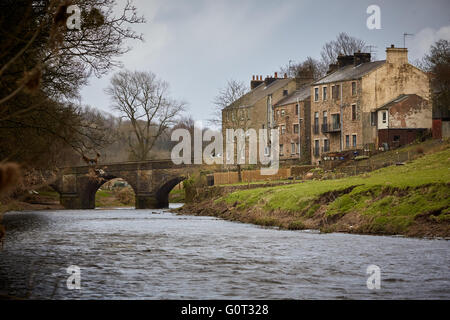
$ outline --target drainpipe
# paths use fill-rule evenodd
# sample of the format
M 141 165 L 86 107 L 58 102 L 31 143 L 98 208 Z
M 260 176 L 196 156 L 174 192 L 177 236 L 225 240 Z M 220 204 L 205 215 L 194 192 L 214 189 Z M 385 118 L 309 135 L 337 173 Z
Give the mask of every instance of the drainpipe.
M 298 112 L 298 144 L 299 161 L 301 160 L 301 133 L 300 116 L 300 109 L 299 100 L 297 97 L 297 107 L 296 105 Z
M 343 82 L 341 82 L 340 89 L 340 127 L 340 152 L 344 151 L 343 150 Z

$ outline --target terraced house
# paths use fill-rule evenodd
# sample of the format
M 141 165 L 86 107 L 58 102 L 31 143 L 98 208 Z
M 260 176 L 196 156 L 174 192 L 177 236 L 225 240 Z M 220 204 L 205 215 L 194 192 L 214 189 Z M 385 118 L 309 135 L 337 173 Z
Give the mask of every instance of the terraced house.
M 429 78 L 428 74 L 408 63 L 408 49 L 391 47 L 386 49 L 386 60 L 378 61 L 372 61 L 369 53 L 358 52 L 351 56 L 339 56 L 337 64 L 331 65 L 328 74 L 311 85 L 311 158 L 313 164 L 318 164 L 327 156 L 340 156 L 346 151 L 357 150 L 363 151 L 373 150 L 393 143 L 394 139 L 398 141 L 397 145 L 410 141 L 432 127 Z M 406 99 L 407 103 L 401 103 Z
M 311 93 L 309 84 L 303 87 L 277 102 L 274 107 L 274 122 L 279 131 L 280 155 L 280 160 L 298 160 L 298 163 L 309 164 L 311 160 L 310 146 L 311 144 L 310 137 Z M 311 78 L 310 82 L 314 81 Z
M 271 129 L 275 127 L 274 120 L 274 105 L 279 101 L 287 97 L 301 87 L 310 80 L 299 78 L 289 78 L 285 75 L 279 78 L 276 72 L 272 78 L 268 76 L 263 80 L 262 76 L 253 76 L 250 85 L 251 90 L 245 95 L 227 107 L 222 110 L 222 132 L 224 136 L 224 143 L 226 136 L 226 130 L 231 129 L 235 130 L 242 129 L 245 131 L 249 129 L 254 129 L 258 132 L 259 129 Z M 246 151 L 246 158 L 248 161 L 248 142 L 247 140 Z M 229 159 L 224 159 L 226 163 Z

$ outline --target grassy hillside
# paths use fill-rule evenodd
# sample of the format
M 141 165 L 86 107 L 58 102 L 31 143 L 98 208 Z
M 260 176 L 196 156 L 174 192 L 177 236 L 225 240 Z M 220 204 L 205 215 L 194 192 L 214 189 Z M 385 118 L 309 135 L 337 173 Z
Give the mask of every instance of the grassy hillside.
M 335 231 L 382 234 L 401 234 L 417 236 L 450 236 L 450 150 L 447 145 L 445 150 L 424 156 L 403 166 L 391 166 L 367 174 L 335 180 L 309 181 L 291 185 L 238 191 L 214 200 L 209 206 L 211 210 L 203 211 L 202 214 L 210 214 L 228 219 L 253 223 L 266 226 L 276 226 L 289 229 L 319 229 L 330 232 Z

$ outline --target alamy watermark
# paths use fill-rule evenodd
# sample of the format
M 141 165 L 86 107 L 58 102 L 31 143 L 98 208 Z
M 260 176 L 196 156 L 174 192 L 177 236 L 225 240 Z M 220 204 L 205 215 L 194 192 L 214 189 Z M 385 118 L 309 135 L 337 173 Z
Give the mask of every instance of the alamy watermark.
M 380 290 L 381 288 L 381 269 L 379 266 L 375 265 L 370 265 L 369 267 L 368 265 L 366 272 L 369 276 L 366 282 L 367 288 L 370 290 Z
M 221 165 L 254 165 L 261 164 L 261 175 L 277 175 L 279 167 L 279 131 L 274 129 L 269 130 L 265 129 L 261 129 L 257 131 L 254 129 L 225 129 L 225 138 L 221 132 L 210 130 L 202 131 L 202 124 L 199 120 L 194 127 L 194 137 L 191 136 L 191 132 L 185 128 L 177 129 L 172 132 L 171 139 L 174 142 L 180 142 L 172 148 L 171 156 L 172 162 L 177 165 L 186 164 L 203 164 L 212 165 L 216 164 Z M 210 142 L 203 150 L 203 142 Z M 191 149 L 193 144 L 194 150 Z
M 370 5 L 367 9 L 366 13 L 370 15 L 367 20 L 366 24 L 368 29 L 371 30 L 377 30 L 381 29 L 381 10 L 379 6 L 377 5 Z
M 74 265 L 67 267 L 66 272 L 71 275 L 67 279 L 66 283 L 68 291 L 69 290 L 80 290 L 81 288 L 81 271 L 80 267 Z
M 66 25 L 69 30 L 81 30 L 81 12 L 80 8 L 76 5 L 71 5 L 67 7 L 67 11 L 65 12 L 70 15 L 69 16 L 67 20 Z

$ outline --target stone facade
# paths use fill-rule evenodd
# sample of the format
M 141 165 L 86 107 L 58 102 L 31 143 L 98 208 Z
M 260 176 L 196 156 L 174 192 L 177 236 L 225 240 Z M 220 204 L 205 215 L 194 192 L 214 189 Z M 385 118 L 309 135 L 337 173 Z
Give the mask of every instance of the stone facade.
M 275 124 L 279 131 L 280 156 L 280 160 L 297 160 L 301 164 L 309 164 L 311 160 L 310 153 L 310 147 L 311 143 L 310 138 L 310 115 L 311 109 L 310 90 L 308 85 L 278 102 L 274 107 L 274 116 Z
M 246 130 L 253 129 L 258 133 L 260 129 L 272 129 L 275 127 L 274 120 L 274 105 L 279 101 L 294 93 L 298 89 L 304 86 L 305 83 L 310 82 L 310 79 L 292 78 L 287 78 L 287 75 L 280 79 L 276 73 L 273 77 L 266 77 L 263 81 L 262 77 L 258 76 L 251 81 L 251 91 L 235 102 L 226 108 L 222 110 L 222 131 L 224 142 L 224 148 L 226 145 L 226 130 L 231 129 L 235 130 L 240 129 Z M 248 141 L 246 141 L 246 159 L 248 164 Z M 223 163 L 227 163 L 226 158 Z
M 101 165 L 97 168 L 87 166 L 68 168 L 64 169 L 60 178 L 51 186 L 60 193 L 60 201 L 63 206 L 68 209 L 95 209 L 95 195 L 98 189 L 105 183 L 113 179 L 120 178 L 128 182 L 135 192 L 136 203 L 135 204 L 136 209 L 166 208 L 169 203 L 168 199 L 170 191 L 178 184 L 187 178 L 190 173 L 198 170 L 198 166 L 194 165 L 184 166 L 178 166 L 169 161 L 146 161 L 142 162 L 133 162 Z
M 403 94 L 415 94 L 429 102 L 430 85 L 428 75 L 424 72 L 408 63 L 407 49 L 390 47 L 386 51 L 387 60 L 370 62 L 370 55 L 358 53 L 354 56 L 338 57 L 338 70 L 333 72 L 311 85 L 311 156 L 313 164 L 318 164 L 323 156 L 329 153 L 341 152 L 347 150 L 371 150 L 379 147 L 376 116 L 376 110 L 380 107 Z M 431 118 L 428 124 L 431 128 Z

